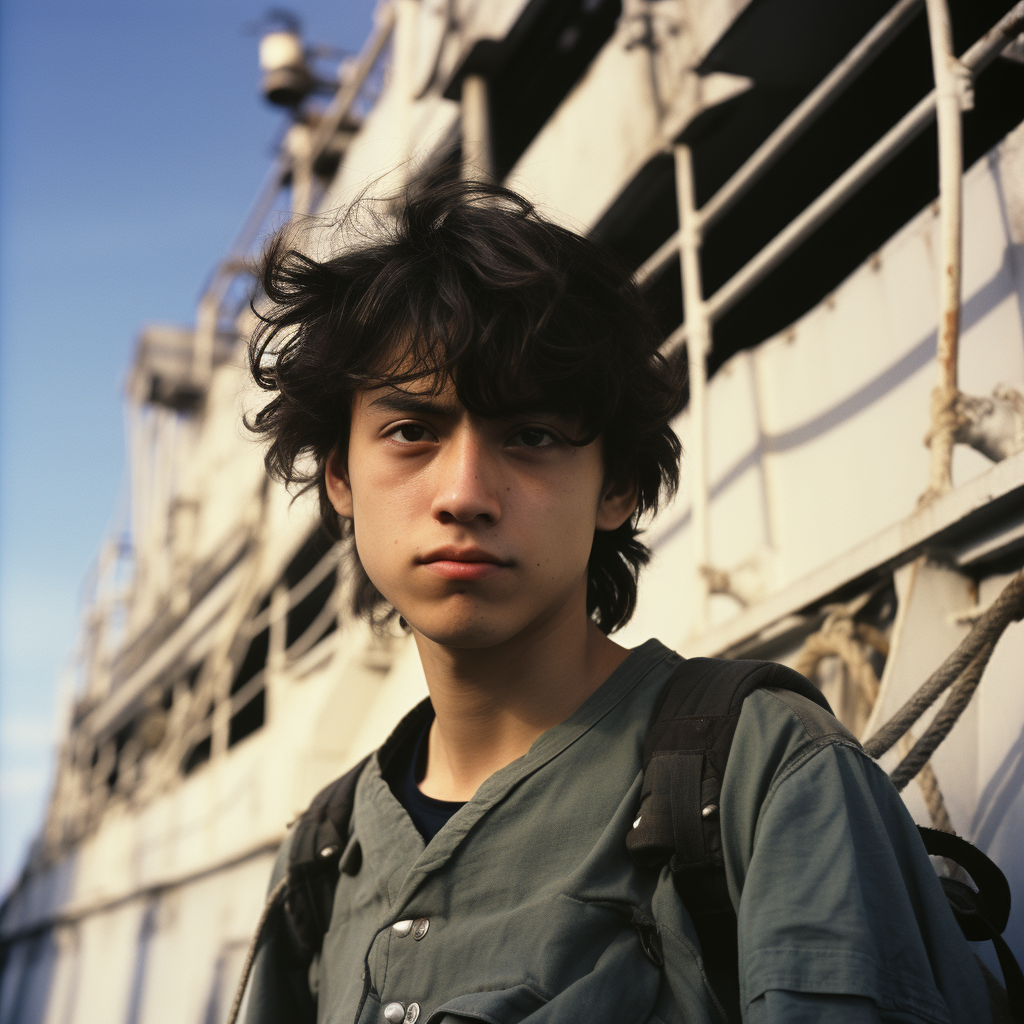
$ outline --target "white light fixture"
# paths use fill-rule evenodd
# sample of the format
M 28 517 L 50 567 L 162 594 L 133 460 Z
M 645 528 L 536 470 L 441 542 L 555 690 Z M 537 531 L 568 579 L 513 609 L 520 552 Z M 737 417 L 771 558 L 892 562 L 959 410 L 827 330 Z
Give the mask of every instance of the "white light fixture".
M 259 65 L 263 73 L 262 88 L 265 97 L 273 104 L 295 108 L 312 90 L 315 83 L 308 69 L 301 40 L 297 32 L 290 29 L 275 29 L 262 36 L 259 43 Z

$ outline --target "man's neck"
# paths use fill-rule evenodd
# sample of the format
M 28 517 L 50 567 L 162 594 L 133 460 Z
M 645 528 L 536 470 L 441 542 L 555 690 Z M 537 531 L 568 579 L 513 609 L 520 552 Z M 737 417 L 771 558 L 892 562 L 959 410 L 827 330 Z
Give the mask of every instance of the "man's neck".
M 584 614 L 566 614 L 548 623 L 542 631 L 485 649 L 457 649 L 439 645 L 419 634 L 415 636 L 436 716 L 430 730 L 426 773 L 419 787 L 426 795 L 442 800 L 463 801 L 470 799 L 482 782 L 496 771 L 525 754 L 541 734 L 571 716 L 625 658 L 629 652 L 605 636 L 582 610 Z

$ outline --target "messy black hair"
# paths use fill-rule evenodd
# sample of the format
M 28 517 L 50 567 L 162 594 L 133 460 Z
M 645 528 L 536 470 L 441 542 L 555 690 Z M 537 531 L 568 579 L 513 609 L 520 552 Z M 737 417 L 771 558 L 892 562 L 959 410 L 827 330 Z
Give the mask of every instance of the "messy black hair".
M 661 492 L 673 493 L 678 485 L 680 444 L 668 421 L 680 408 L 683 374 L 658 353 L 659 330 L 626 268 L 596 243 L 540 217 L 526 199 L 496 184 L 434 177 L 411 184 L 399 202 L 361 199 L 359 214 L 369 213 L 370 230 L 353 231 L 358 215 L 350 210 L 343 224 L 351 236 L 329 258 L 319 259 L 296 249 L 284 231 L 270 241 L 258 271 L 263 297 L 252 305 L 259 322 L 249 345 L 249 363 L 256 383 L 274 395 L 248 425 L 270 442 L 265 457 L 268 473 L 288 484 L 318 489 L 323 525 L 334 538 L 351 537 L 351 523 L 337 516 L 326 493 L 325 467 L 331 452 L 347 452 L 352 399 L 358 390 L 429 380 L 438 391 L 450 380 L 464 408 L 477 415 L 494 416 L 539 407 L 572 417 L 581 428 L 580 445 L 601 438 L 607 478 L 638 486 L 637 510 L 618 530 L 596 533 L 588 566 L 587 609 L 605 634 L 625 625 L 635 610 L 638 574 L 650 553 L 638 538 L 640 517 L 657 509 Z M 364 572 L 353 544 L 353 609 L 379 623 L 395 615 Z

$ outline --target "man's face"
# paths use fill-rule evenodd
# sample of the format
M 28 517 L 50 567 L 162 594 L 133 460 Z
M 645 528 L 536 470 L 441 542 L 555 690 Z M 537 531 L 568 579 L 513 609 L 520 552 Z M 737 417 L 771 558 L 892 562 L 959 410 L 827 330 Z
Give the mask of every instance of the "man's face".
M 533 411 L 508 418 L 481 418 L 466 412 L 450 384 L 437 396 L 428 395 L 429 379 L 404 391 L 387 388 L 358 392 L 353 404 L 347 464 L 336 455 L 327 463 L 326 486 L 336 511 L 354 520 L 357 551 L 370 580 L 415 630 L 437 643 L 458 648 L 485 648 L 543 629 L 567 616 L 585 614 L 587 566 L 595 530 L 618 528 L 635 508 L 635 489 L 606 482 L 599 441 L 580 448 L 569 443 L 576 425 L 559 415 Z

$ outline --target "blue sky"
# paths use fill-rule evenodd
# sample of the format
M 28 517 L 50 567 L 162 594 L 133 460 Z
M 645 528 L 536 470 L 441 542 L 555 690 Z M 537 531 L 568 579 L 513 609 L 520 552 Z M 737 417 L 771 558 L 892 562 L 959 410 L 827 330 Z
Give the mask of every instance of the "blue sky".
M 248 30 L 273 5 L 251 0 L 113 2 L 53 0 L 0 1 L 0 894 L 7 889 L 41 820 L 50 780 L 58 676 L 76 644 L 81 588 L 117 505 L 124 474 L 123 382 L 139 327 L 148 321 L 194 322 L 195 301 L 210 270 L 227 249 L 266 173 L 285 116 L 260 99 L 255 36 Z M 371 29 L 372 0 L 295 0 L 287 6 L 302 18 L 305 40 L 357 51 Z

